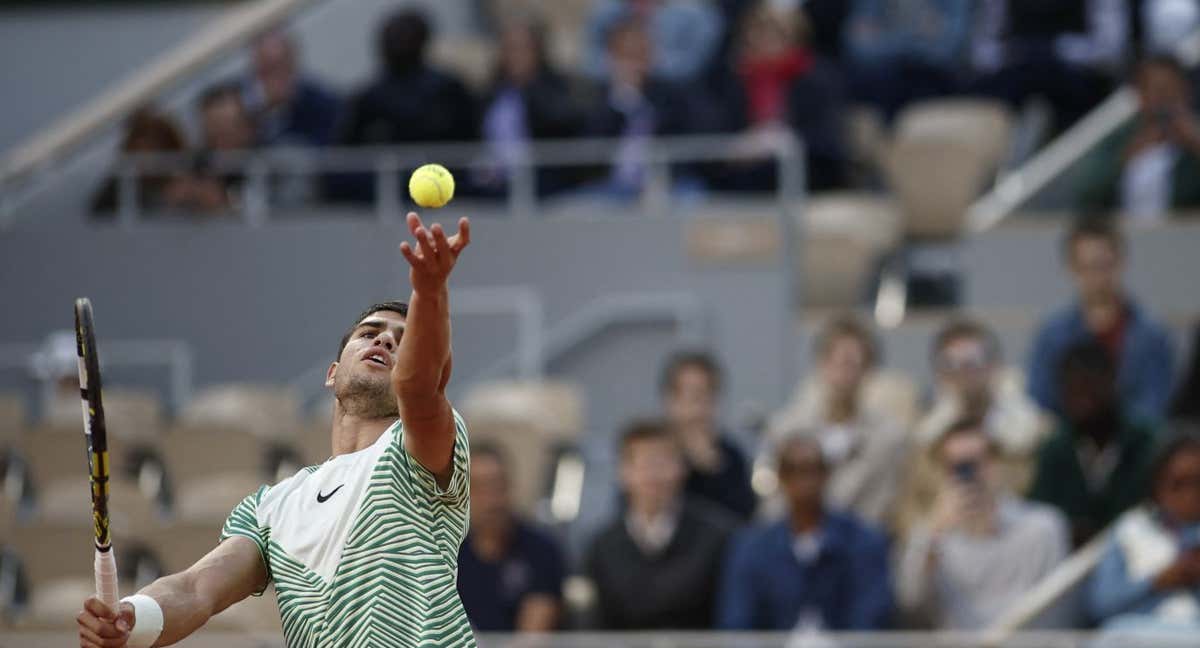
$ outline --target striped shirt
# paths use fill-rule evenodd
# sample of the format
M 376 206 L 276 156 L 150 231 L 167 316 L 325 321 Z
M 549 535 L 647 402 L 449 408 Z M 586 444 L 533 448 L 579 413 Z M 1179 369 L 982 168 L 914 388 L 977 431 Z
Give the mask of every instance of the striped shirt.
M 286 643 L 289 648 L 449 647 L 475 646 L 474 637 L 456 590 L 457 555 L 467 529 L 469 501 L 468 433 L 460 416 L 455 412 L 456 437 L 451 480 L 445 489 L 439 488 L 433 475 L 404 450 L 402 422 L 395 423 L 370 447 L 307 468 L 273 486 L 263 486 L 243 500 L 230 514 L 220 537 L 243 536 L 253 541 L 261 552 L 271 581 L 275 585 Z

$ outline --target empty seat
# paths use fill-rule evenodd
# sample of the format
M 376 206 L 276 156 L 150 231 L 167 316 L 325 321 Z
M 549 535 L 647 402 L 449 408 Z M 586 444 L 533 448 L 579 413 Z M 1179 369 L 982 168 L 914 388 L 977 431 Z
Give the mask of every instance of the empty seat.
M 21 453 L 28 462 L 35 484 L 43 484 L 88 474 L 88 457 L 87 442 L 80 423 L 73 426 L 40 426 L 24 436 L 21 441 Z M 124 441 L 109 437 L 109 450 L 110 466 L 113 472 L 117 473 L 125 468 Z M 75 407 L 78 411 L 78 400 Z
M 168 470 L 177 490 L 182 490 L 194 479 L 206 477 L 212 473 L 230 471 L 256 473 L 266 476 L 269 469 L 265 452 L 266 444 L 259 438 L 248 433 L 245 429 L 185 425 L 174 428 L 164 437 L 162 450 Z
M 176 520 L 171 524 L 164 526 L 145 536 L 145 542 L 161 560 L 164 568 L 169 573 L 176 573 L 187 569 L 217 546 L 223 522 L 191 522 Z
M 180 487 L 176 497 L 176 520 L 191 524 L 211 523 L 218 526 L 224 523 L 231 511 L 246 497 L 257 491 L 259 487 L 267 483 L 255 472 L 214 472 L 202 478 L 195 479 Z
M 885 155 L 884 167 L 889 184 L 903 208 L 907 235 L 917 238 L 955 238 L 963 227 L 966 209 L 989 183 L 1005 155 L 1012 119 L 1001 103 L 990 101 L 956 99 L 924 102 L 910 106 L 898 119 L 893 138 Z
M 805 205 L 797 232 L 801 240 L 800 267 L 801 298 L 805 307 L 845 308 L 858 304 L 867 292 L 874 271 L 882 256 L 894 248 L 901 239 L 902 217 L 895 201 L 870 193 L 837 192 L 815 196 Z
M 186 426 L 198 426 L 246 431 L 261 438 L 277 439 L 294 437 L 301 426 L 299 400 L 293 390 L 267 385 L 245 384 L 226 384 L 205 389 L 190 400 L 181 416 L 181 422 Z
M 92 528 L 91 487 L 87 476 L 78 476 L 52 482 L 38 488 L 34 518 L 35 523 L 87 529 Z M 162 512 L 158 504 L 150 497 L 143 493 L 134 480 L 114 476 L 109 483 L 109 509 L 111 529 L 116 533 L 134 535 L 151 532 L 163 522 Z
M 204 627 L 219 630 L 247 632 L 262 632 L 272 636 L 282 636 L 282 626 L 274 586 L 269 586 L 262 596 L 251 596 L 231 606 L 212 618 Z
M 110 439 L 146 441 L 153 442 L 163 430 L 163 407 L 156 394 L 136 389 L 106 386 L 103 391 L 103 403 L 106 427 Z M 82 431 L 82 416 L 78 391 L 70 392 L 60 392 L 47 402 L 42 421 L 44 425 L 56 428 L 72 428 Z
M 549 481 L 549 471 L 556 447 L 574 444 L 582 431 L 584 418 L 584 400 L 579 390 L 572 385 L 552 382 L 527 383 L 521 382 L 501 382 L 482 385 L 472 390 L 463 401 L 462 411 L 470 429 L 473 440 L 488 440 L 504 448 L 509 461 L 515 504 L 518 509 L 531 514 L 544 494 L 543 489 Z
M 18 394 L 4 392 L 0 392 L 0 446 L 17 438 L 26 421 L 24 402 Z

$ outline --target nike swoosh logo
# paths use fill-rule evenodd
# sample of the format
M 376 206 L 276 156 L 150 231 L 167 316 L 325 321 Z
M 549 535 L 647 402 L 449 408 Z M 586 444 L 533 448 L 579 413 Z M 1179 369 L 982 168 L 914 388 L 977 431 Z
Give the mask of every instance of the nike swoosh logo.
M 318 492 L 317 499 L 318 503 L 323 503 L 331 497 L 339 490 L 345 485 L 343 484 L 332 490 L 329 494 L 325 495 L 321 494 L 319 490 Z

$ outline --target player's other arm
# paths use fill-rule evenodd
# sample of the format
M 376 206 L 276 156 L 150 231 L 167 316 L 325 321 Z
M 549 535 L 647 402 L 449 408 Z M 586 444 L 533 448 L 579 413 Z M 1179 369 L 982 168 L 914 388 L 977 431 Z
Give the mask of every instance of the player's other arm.
M 233 604 L 264 588 L 267 580 L 267 573 L 259 548 L 249 539 L 235 536 L 227 539 L 185 571 L 161 578 L 141 590 L 139 594 L 151 597 L 163 611 L 163 630 L 152 646 L 168 646 L 181 640 L 205 624 L 209 619 Z M 95 597 L 85 601 L 85 608 L 78 616 L 80 646 L 87 648 L 122 648 L 128 645 L 131 631 L 138 626 L 134 607 L 129 603 L 122 603 L 116 615 Z
M 448 238 L 439 223 L 426 228 L 414 212 L 407 215 L 408 229 L 417 241 L 415 246 L 404 241 L 399 248 L 409 264 L 412 289 L 405 329 L 397 350 L 397 359 L 392 374 L 392 384 L 398 400 L 399 412 L 404 425 L 405 450 L 435 475 L 440 486 L 446 486 L 452 473 L 455 427 L 453 416 L 445 391 L 452 370 L 449 303 L 447 281 L 460 253 L 469 243 L 469 223 L 466 218 L 460 219 L 458 233 Z

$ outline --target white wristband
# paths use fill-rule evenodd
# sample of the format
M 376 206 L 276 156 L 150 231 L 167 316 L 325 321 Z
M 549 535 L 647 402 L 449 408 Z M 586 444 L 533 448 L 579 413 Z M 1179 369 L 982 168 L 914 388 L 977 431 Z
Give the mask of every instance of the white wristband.
M 162 610 L 158 603 L 150 596 L 138 594 L 122 598 L 121 602 L 128 602 L 133 606 L 135 615 L 134 624 L 127 643 L 127 648 L 150 648 L 161 634 L 164 623 L 164 619 Z

